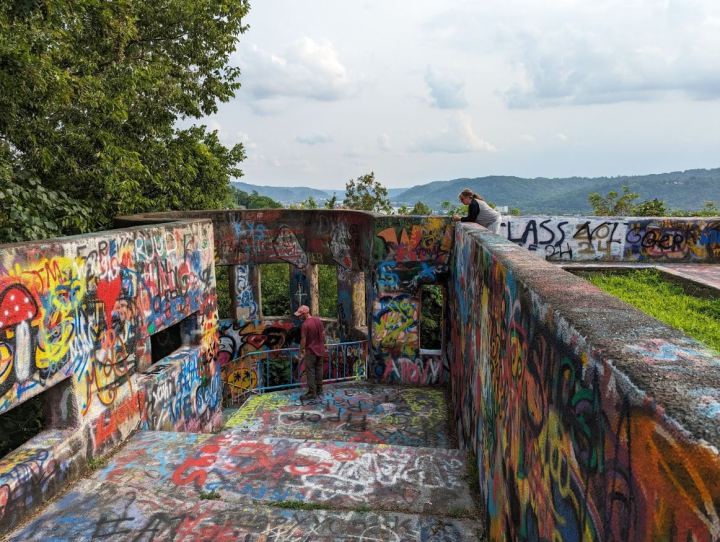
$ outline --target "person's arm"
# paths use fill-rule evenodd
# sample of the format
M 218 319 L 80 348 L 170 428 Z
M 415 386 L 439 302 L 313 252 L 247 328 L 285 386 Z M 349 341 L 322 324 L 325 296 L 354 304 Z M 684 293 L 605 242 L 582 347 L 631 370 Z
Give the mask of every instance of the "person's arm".
M 306 337 L 306 328 L 305 323 L 304 321 L 301 325 L 301 333 L 300 352 L 300 356 L 303 357 L 305 353 Z
M 474 198 L 468 207 L 468 215 L 465 217 L 461 217 L 460 220 L 462 222 L 476 222 L 479 211 L 480 210 L 477 202 Z

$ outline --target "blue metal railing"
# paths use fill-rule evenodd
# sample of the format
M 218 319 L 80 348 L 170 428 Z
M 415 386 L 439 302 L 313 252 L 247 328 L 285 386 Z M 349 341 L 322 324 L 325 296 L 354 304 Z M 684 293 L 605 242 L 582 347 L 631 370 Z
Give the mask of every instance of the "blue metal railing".
M 305 369 L 298 347 L 281 349 L 256 351 L 250 352 L 231 361 L 228 365 L 236 365 L 250 368 L 254 373 L 247 378 L 257 383 L 252 389 L 245 388 L 241 394 L 258 393 L 302 386 L 302 377 Z M 365 379 L 367 375 L 367 341 L 346 342 L 325 344 L 329 356 L 324 360 L 323 372 L 323 382 L 336 382 Z M 238 390 L 234 390 L 235 386 L 226 382 L 225 384 L 230 387 L 231 395 L 236 396 Z

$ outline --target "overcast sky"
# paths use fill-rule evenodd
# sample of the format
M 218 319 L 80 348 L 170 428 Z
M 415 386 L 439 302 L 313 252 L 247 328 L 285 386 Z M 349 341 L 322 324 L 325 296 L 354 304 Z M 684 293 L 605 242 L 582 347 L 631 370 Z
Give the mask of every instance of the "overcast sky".
M 547 176 L 588 176 L 640 174 L 720 166 L 720 0 L 308 0 L 255 0 L 232 62 L 242 68 L 242 87 L 231 102 L 221 105 L 219 114 L 205 120 L 229 144 L 241 141 L 247 146 L 243 182 L 339 189 L 349 179 L 374 170 L 378 179 L 392 188 L 439 180 L 490 175 Z

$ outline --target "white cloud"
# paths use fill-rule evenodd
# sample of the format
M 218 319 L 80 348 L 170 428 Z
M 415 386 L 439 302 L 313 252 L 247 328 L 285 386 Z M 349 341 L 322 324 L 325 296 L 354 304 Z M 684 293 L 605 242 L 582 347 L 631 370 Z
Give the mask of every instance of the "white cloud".
M 318 132 L 296 137 L 296 141 L 301 144 L 313 146 L 318 145 L 329 143 L 333 141 L 332 137 L 324 133 Z
M 308 37 L 304 37 L 294 43 L 282 54 L 277 54 L 266 51 L 255 45 L 242 46 L 236 53 L 235 57 L 243 72 L 243 90 L 254 100 L 253 106 L 260 113 L 273 113 L 281 109 L 280 100 L 290 98 L 298 98 L 326 102 L 341 100 L 351 94 L 353 86 L 345 66 L 340 60 L 337 50 L 331 42 L 326 40 L 314 40 Z
M 418 184 L 430 180 L 496 173 L 523 176 L 624 175 L 718 166 L 720 100 L 699 99 L 717 97 L 720 43 L 720 2 L 716 0 L 448 0 L 333 2 L 329 0 L 300 3 L 295 0 L 265 0 L 255 3 L 246 20 L 251 29 L 241 36 L 234 64 L 243 69 L 236 98 L 218 106 L 222 141 L 234 142 L 240 129 L 251 135 L 243 168 L 246 180 L 260 184 L 304 184 L 337 188 L 346 179 L 373 169 L 391 186 Z M 334 142 L 312 146 L 299 142 L 317 134 L 329 134 Z M 292 158 L 297 153 L 313 166 L 304 172 Z M 459 105 L 468 102 L 462 109 L 443 109 L 439 106 Z M 556 134 L 567 134 L 565 143 Z M 502 152 L 487 152 L 497 146 Z
M 563 142 L 567 142 L 568 140 L 568 136 L 565 134 L 561 132 L 560 132 L 556 134 L 556 138 L 559 140 Z
M 447 71 L 443 71 L 432 67 L 428 67 L 425 76 L 425 81 L 428 86 L 430 92 L 431 102 L 435 107 L 442 109 L 461 109 L 467 107 L 468 103 L 465 96 L 464 85 L 464 81 L 455 75 Z
M 239 130 L 233 131 L 228 130 L 227 123 L 220 123 L 217 118 L 207 118 L 206 125 L 208 130 L 217 132 L 220 142 L 227 146 L 232 146 L 238 143 L 242 143 L 246 152 L 249 151 L 257 151 L 258 147 L 257 143 L 251 139 L 247 133 Z
M 410 149 L 415 152 L 436 153 L 462 153 L 485 152 L 493 152 L 497 150 L 493 144 L 480 138 L 474 131 L 469 117 L 458 113 L 447 126 L 436 133 L 427 135 L 414 144 Z
M 548 0 L 541 2 L 514 0 L 488 0 L 484 2 L 458 2 L 460 6 L 437 15 L 426 27 L 438 43 L 450 43 L 464 51 L 472 50 L 474 55 L 493 55 L 516 69 L 516 76 L 512 82 L 496 80 L 495 85 L 509 107 L 518 108 L 614 103 L 626 101 L 655 101 L 680 96 L 695 99 L 720 99 L 720 3 L 715 0 L 595 0 L 588 2 L 576 0 Z

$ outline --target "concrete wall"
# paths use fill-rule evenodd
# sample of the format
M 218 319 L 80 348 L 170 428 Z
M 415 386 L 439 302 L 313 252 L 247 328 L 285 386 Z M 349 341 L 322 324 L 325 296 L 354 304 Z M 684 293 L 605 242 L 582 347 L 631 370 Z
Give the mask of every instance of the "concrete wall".
M 452 246 L 452 223 L 446 218 L 388 216 L 376 217 L 374 225 L 372 296 L 369 300 L 372 353 L 369 374 L 382 382 L 412 384 L 444 384 L 447 380 L 447 368 L 443 354 L 422 352 L 420 341 L 421 287 L 426 284 L 445 285 L 447 278 L 448 262 Z
M 14 523 L 53 493 L 86 466 L 88 460 L 108 452 L 137 428 L 184 431 L 211 431 L 221 424 L 220 372 L 213 359 L 218 345 L 212 226 L 209 220 L 124 230 L 33 243 L 0 245 L 0 414 L 41 393 L 50 427 L 0 460 L 0 529 Z M 183 320 L 184 347 L 151 366 L 151 335 Z
M 553 266 L 475 225 L 457 226 L 452 271 L 452 334 L 448 346 L 451 359 L 451 386 L 460 440 L 477 453 L 480 485 L 492 540 L 630 540 L 717 541 L 720 536 L 720 360 L 697 343 L 606 294 L 585 281 Z
M 207 211 L 145 214 L 118 219 L 121 225 L 139 222 L 203 217 L 212 218 L 214 226 L 217 264 L 233 266 L 233 294 L 236 321 L 222 324 L 221 353 L 223 361 L 252 350 L 254 345 L 247 338 L 258 339 L 269 328 L 272 335 L 288 335 L 290 322 L 268 320 L 261 315 L 257 271 L 259 264 L 284 262 L 291 265 L 291 303 L 293 310 L 301 303 L 311 305 L 316 301 L 313 296 L 312 264 L 334 264 L 338 270 L 337 336 L 341 341 L 368 338 L 372 346 L 369 375 L 385 383 L 440 384 L 447 382 L 447 364 L 443 353 L 421 350 L 419 330 L 421 287 L 426 284 L 446 285 L 447 265 L 452 246 L 452 223 L 446 218 L 412 216 L 380 216 L 358 211 L 296 210 L 278 209 L 257 211 Z M 226 371 L 237 381 L 251 385 L 253 378 L 247 367 L 233 367 Z M 358 307 L 365 306 L 367 327 L 358 325 Z M 357 287 L 362 272 L 365 288 Z M 275 344 L 288 346 L 288 342 L 277 340 Z
M 720 217 L 710 218 L 584 217 L 564 217 L 534 216 L 512 217 L 504 217 L 500 233 L 509 240 L 554 261 L 621 261 L 715 263 L 720 262 Z

